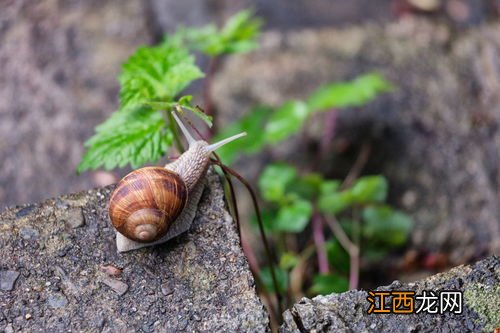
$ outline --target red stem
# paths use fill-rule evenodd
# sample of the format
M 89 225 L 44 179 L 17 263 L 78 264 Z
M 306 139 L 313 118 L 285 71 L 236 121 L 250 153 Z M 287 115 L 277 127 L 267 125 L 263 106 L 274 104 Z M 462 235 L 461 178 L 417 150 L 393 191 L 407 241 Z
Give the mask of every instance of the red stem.
M 324 219 L 330 228 L 340 244 L 348 253 L 350 257 L 350 270 L 349 285 L 349 289 L 356 289 L 358 285 L 359 281 L 360 251 L 359 246 L 352 242 L 348 237 L 337 220 L 333 215 L 328 218 Z
M 312 221 L 313 237 L 316 248 L 318 263 L 319 270 L 321 274 L 326 274 L 330 272 L 329 266 L 325 244 L 325 239 L 323 227 L 323 222 L 321 216 L 318 212 L 313 213 Z

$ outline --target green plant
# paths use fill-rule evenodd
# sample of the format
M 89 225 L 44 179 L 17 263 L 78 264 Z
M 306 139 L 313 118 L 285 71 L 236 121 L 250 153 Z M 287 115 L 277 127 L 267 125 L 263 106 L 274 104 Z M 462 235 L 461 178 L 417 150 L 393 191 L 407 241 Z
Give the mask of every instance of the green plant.
M 251 267 L 265 297 L 275 293 L 278 298 L 276 303 L 270 300 L 269 304 L 283 305 L 279 295 L 286 293 L 296 296 L 308 289 L 311 294 L 335 292 L 357 287 L 360 258 L 376 260 L 395 247 L 404 243 L 412 224 L 410 218 L 386 205 L 388 185 L 382 176 L 359 177 L 363 164 L 368 157 L 369 148 L 362 150 L 359 161 L 344 181 L 329 179 L 318 173 L 301 173 L 294 165 L 274 163 L 264 169 L 258 181 L 261 196 L 266 205 L 261 218 L 256 197 L 247 181 L 220 161 L 231 163 L 240 153 L 253 154 L 272 147 L 302 130 L 304 122 L 314 114 L 323 114 L 327 122 L 340 108 L 359 107 L 369 102 L 382 93 L 392 91 L 392 85 L 377 73 L 368 73 L 349 81 L 331 83 L 320 87 L 303 100 L 289 100 L 276 107 L 258 106 L 252 109 L 242 118 L 217 133 L 216 137 L 227 137 L 238 132 L 247 131 L 248 138 L 220 148 L 221 159 L 216 155 L 213 162 L 220 166 L 226 180 L 228 201 L 232 212 L 239 224 L 237 203 L 230 175 L 234 176 L 250 190 L 260 231 L 266 251 L 270 252 L 263 229 L 272 235 L 279 265 L 275 267 L 269 258 L 268 266 L 261 268 L 251 262 Z M 210 84 L 220 56 L 256 49 L 261 23 L 250 11 L 242 11 L 234 16 L 220 29 L 213 25 L 196 28 L 181 28 L 174 34 L 167 36 L 160 45 L 140 48 L 124 63 L 119 77 L 120 89 L 120 106 L 104 123 L 96 127 L 96 133 L 85 144 L 87 150 L 78 168 L 78 172 L 101 167 L 108 169 L 130 165 L 135 168 L 163 157 L 174 146 L 180 154 L 183 150 L 170 110 L 189 110 L 211 127 L 216 112 L 210 97 Z M 202 96 L 205 112 L 193 102 L 193 96 L 181 94 L 193 81 L 205 77 Z M 211 58 L 207 76 L 196 66 L 192 51 L 197 51 Z M 312 277 L 304 274 L 315 253 L 318 259 Z M 253 250 L 241 239 L 248 256 L 254 256 Z M 325 134 L 334 135 L 334 131 L 326 125 Z M 322 153 L 328 152 L 328 145 L 323 145 Z M 279 317 L 280 310 L 274 316 Z
M 314 114 L 341 108 L 360 106 L 372 100 L 378 95 L 392 90 L 392 85 L 377 73 L 369 73 L 360 76 L 351 81 L 331 83 L 320 87 L 312 93 L 305 101 L 297 100 L 286 101 L 280 106 L 273 108 L 266 106 L 259 106 L 253 109 L 238 121 L 228 126 L 218 134 L 218 138 L 244 131 L 248 134 L 239 145 L 223 147 L 219 154 L 227 163 L 231 163 L 235 157 L 243 152 L 249 154 L 259 152 L 267 145 L 275 145 L 301 130 L 306 119 Z
M 166 36 L 164 42 L 157 46 L 148 47 L 144 46 L 138 48 L 123 65 L 119 76 L 120 90 L 120 107 L 104 123 L 96 127 L 96 134 L 85 143 L 87 150 L 78 167 L 78 172 L 103 167 L 109 170 L 129 164 L 134 168 L 149 162 L 155 162 L 167 153 L 170 147 L 175 143 L 179 152 L 183 151 L 175 124 L 168 111 L 179 106 L 192 112 L 211 126 L 212 118 L 193 105 L 191 95 L 180 96 L 181 92 L 195 80 L 204 77 L 203 72 L 196 66 L 194 57 L 189 50 L 198 50 L 208 55 L 213 56 L 249 51 L 255 48 L 260 26 L 260 20 L 252 17 L 252 11 L 242 11 L 229 20 L 221 30 L 212 25 L 196 29 L 179 29 L 173 36 Z
M 267 201 L 266 220 L 265 227 L 278 241 L 278 248 L 281 255 L 281 268 L 300 279 L 302 275 L 292 273 L 295 268 L 300 266 L 300 261 L 310 259 L 304 253 L 308 248 L 289 249 L 283 240 L 289 235 L 298 235 L 304 232 L 309 225 L 318 259 L 318 273 L 314 275 L 310 290 L 311 294 L 338 292 L 357 287 L 360 256 L 371 261 L 378 260 L 394 248 L 404 244 L 412 226 L 411 219 L 403 213 L 392 208 L 385 203 L 387 196 L 388 187 L 386 179 L 381 176 L 366 176 L 357 178 L 352 185 L 342 183 L 338 180 L 325 179 L 319 174 L 308 174 L 300 175 L 295 168 L 285 164 L 272 164 L 265 168 L 259 179 L 259 188 L 263 198 Z M 329 230 L 327 234 L 324 229 L 325 224 Z M 279 283 L 286 284 L 287 278 Z

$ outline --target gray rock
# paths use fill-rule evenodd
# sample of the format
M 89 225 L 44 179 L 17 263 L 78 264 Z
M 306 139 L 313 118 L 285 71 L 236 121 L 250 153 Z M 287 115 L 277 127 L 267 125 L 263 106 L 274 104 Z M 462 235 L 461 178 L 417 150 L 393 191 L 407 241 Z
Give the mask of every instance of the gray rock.
M 63 209 L 59 215 L 58 213 L 58 218 L 64 222 L 68 228 L 77 228 L 83 226 L 85 222 L 84 216 L 81 208 L 79 207 L 74 207 L 76 208 L 67 209 Z
M 69 191 L 92 187 L 91 173 L 76 176 L 75 169 L 83 153 L 83 143 L 93 132 L 93 128 L 117 108 L 117 85 L 116 78 L 121 64 L 139 44 L 147 44 L 150 40 L 147 18 L 144 14 L 144 4 L 140 1 L 123 2 L 115 0 L 106 0 L 97 3 L 77 0 L 68 6 L 49 1 L 38 1 L 35 6 L 29 1 L 21 0 L 14 2 L 1 2 L 0 7 L 0 87 L 0 143 L 0 156 L 4 157 L 0 174 L 0 207 L 44 199 Z
M 15 283 L 18 278 L 20 274 L 19 272 L 10 270 L 5 270 L 7 271 L 0 271 L 0 290 L 7 291 L 11 291 L 14 287 Z
M 445 253 L 448 261 L 456 266 L 487 254 L 500 253 L 499 193 L 500 175 L 499 154 L 500 129 L 500 22 L 486 24 L 465 33 L 453 34 L 446 25 L 410 18 L 386 25 L 370 24 L 342 29 L 307 30 L 287 33 L 269 32 L 263 36 L 261 51 L 230 58 L 216 77 L 213 94 L 220 114 L 218 118 L 220 128 L 255 105 L 264 104 L 276 106 L 288 99 L 305 98 L 322 83 L 352 79 L 361 73 L 377 71 L 395 84 L 395 91 L 381 96 L 365 107 L 340 111 L 336 123 L 335 139 L 328 154 L 321 154 L 312 147 L 319 147 L 323 126 L 322 114 L 312 118 L 302 135 L 291 137 L 270 151 L 273 158 L 294 163 L 307 170 L 315 162 L 319 171 L 326 174 L 346 175 L 365 141 L 371 145 L 371 153 L 364 173 L 385 175 L 389 179 L 391 203 L 409 212 L 416 221 L 409 248 L 425 253 Z M 270 159 L 266 154 L 260 159 L 255 155 L 241 161 L 241 170 L 247 171 L 246 176 L 253 178 Z M 304 137 L 310 141 L 304 148 Z
M 403 284 L 396 281 L 389 286 L 376 288 L 383 291 L 414 291 L 417 295 L 421 295 L 423 291 L 459 291 L 463 292 L 462 310 L 460 314 L 445 312 L 441 314 L 429 314 L 424 312 L 409 314 L 367 314 L 370 304 L 366 298 L 370 295 L 365 291 L 355 290 L 340 294 L 333 294 L 326 296 L 319 296 L 312 299 L 305 298 L 284 313 L 284 322 L 279 332 L 409 332 L 492 332 L 500 322 L 500 257 L 492 256 L 473 265 L 456 267 L 448 272 L 439 274 L 415 283 Z M 419 301 L 414 301 L 415 309 L 420 305 Z
M 67 298 L 63 295 L 59 293 L 55 293 L 55 294 L 50 295 L 47 300 L 47 302 L 48 306 L 55 309 L 59 308 L 63 308 L 67 306 L 68 302 Z
M 35 240 L 37 239 L 39 234 L 37 230 L 30 228 L 22 228 L 19 233 L 21 237 L 22 238 L 26 240 Z
M 255 290 L 254 281 L 242 252 L 234 223 L 225 208 L 222 187 L 218 176 L 210 172 L 194 223 L 190 231 L 163 245 L 118 255 L 115 244 L 115 233 L 108 218 L 107 206 L 112 187 L 78 193 L 43 202 L 28 215 L 22 218 L 16 218 L 17 209 L 9 209 L 0 214 L 0 242 L 3 246 L 0 251 L 0 268 L 21 262 L 19 270 L 24 278 L 18 280 L 16 288 L 9 292 L 0 292 L 0 314 L 4 314 L 8 320 L 0 320 L 0 331 L 5 330 L 8 323 L 19 317 L 19 323 L 14 321 L 14 329 L 30 332 L 48 331 L 52 332 L 85 331 L 122 332 L 148 330 L 159 332 L 176 332 L 182 329 L 192 332 L 269 332 L 269 318 Z M 81 209 L 85 216 L 85 224 L 77 229 L 67 228 L 63 220 L 57 217 L 64 215 L 64 210 Z M 37 241 L 22 240 L 18 232 L 27 228 L 38 231 Z M 110 277 L 118 268 L 122 270 L 118 277 Z M 220 277 L 221 270 L 228 276 L 225 280 Z M 58 255 L 62 248 L 66 252 L 63 257 Z M 30 320 L 25 320 L 25 314 L 31 314 Z
M 127 284 L 121 281 L 107 277 L 101 280 L 102 282 L 103 283 L 112 289 L 119 295 L 121 296 L 126 293 L 129 287 Z

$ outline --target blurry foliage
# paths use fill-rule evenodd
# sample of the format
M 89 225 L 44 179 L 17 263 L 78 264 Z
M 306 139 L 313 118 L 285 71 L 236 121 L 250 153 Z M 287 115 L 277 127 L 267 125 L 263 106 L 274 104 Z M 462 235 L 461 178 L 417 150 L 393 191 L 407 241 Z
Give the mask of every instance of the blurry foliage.
M 411 219 L 403 213 L 392 208 L 385 204 L 388 188 L 386 179 L 382 176 L 365 176 L 359 178 L 350 186 L 341 190 L 341 182 L 337 180 L 325 179 L 317 174 L 310 174 L 300 175 L 294 167 L 284 164 L 273 164 L 266 167 L 261 174 L 259 181 L 259 187 L 262 197 L 268 202 L 264 216 L 271 217 L 265 228 L 277 239 L 282 239 L 285 234 L 297 234 L 303 232 L 310 223 L 315 209 L 326 218 L 333 217 L 340 219 L 347 235 L 353 238 L 359 238 L 362 245 L 362 258 L 366 253 L 366 260 L 378 260 L 396 247 L 404 245 L 412 225 Z M 315 274 L 310 290 L 311 294 L 337 292 L 347 290 L 347 278 L 349 274 L 349 255 L 336 240 L 333 234 L 326 242 L 325 246 L 329 261 L 335 269 L 335 273 L 329 274 Z M 281 256 L 280 263 L 294 262 L 294 265 L 286 264 L 281 264 L 282 269 L 292 269 L 296 264 L 300 253 L 294 255 L 289 252 L 284 252 Z M 354 224 L 362 225 L 358 235 L 354 235 Z M 280 285 L 286 282 L 280 280 Z
M 302 291 L 313 295 L 344 291 L 353 279 L 352 259 L 358 255 L 367 260 L 379 260 L 395 247 L 404 245 L 412 226 L 412 220 L 406 215 L 386 205 L 388 185 L 384 176 L 364 176 L 346 186 L 341 180 L 329 179 L 318 173 L 300 173 L 293 164 L 273 163 L 263 170 L 258 181 L 258 187 L 265 204 L 263 215 L 264 228 L 272 235 L 280 264 L 275 270 L 281 294 L 288 291 L 290 274 L 306 264 L 315 266 L 310 255 L 324 251 L 327 267 L 334 268 L 326 272 L 315 271 L 314 276 L 304 277 L 300 273 Z M 188 109 L 211 126 L 212 118 L 193 105 L 191 95 L 181 96 L 182 91 L 194 81 L 204 76 L 190 51 L 198 51 L 210 57 L 250 51 L 256 48 L 262 22 L 249 10 L 235 14 L 221 29 L 212 24 L 199 28 L 181 28 L 174 34 L 165 37 L 164 42 L 157 46 L 139 47 L 123 65 L 120 77 L 120 107 L 104 123 L 96 127 L 94 135 L 85 144 L 87 150 L 78 168 L 79 172 L 100 167 L 111 169 L 129 164 L 135 168 L 164 156 L 174 143 L 182 151 L 176 127 L 169 112 L 174 109 Z M 257 106 L 248 111 L 240 120 L 228 125 L 216 135 L 218 140 L 243 131 L 249 133 L 246 138 L 222 147 L 218 152 L 224 162 L 231 163 L 240 154 L 254 154 L 279 143 L 302 130 L 307 119 L 313 114 L 350 107 L 361 107 L 382 93 L 392 91 L 392 85 L 377 73 L 368 73 L 349 81 L 328 83 L 318 88 L 303 100 L 290 100 L 276 107 Z M 270 266 L 260 269 L 253 267 L 254 272 L 260 272 L 261 287 L 268 293 L 277 292 L 272 282 Z M 316 231 L 326 240 L 322 243 L 303 242 L 311 237 L 310 225 L 315 215 L 323 221 Z M 307 244 L 292 248 L 287 247 L 286 237 L 295 237 L 295 244 Z M 335 230 L 335 220 L 341 228 Z M 352 249 L 358 247 L 360 254 Z
M 215 139 L 219 139 L 244 131 L 248 134 L 235 145 L 229 145 L 222 147 L 218 153 L 226 163 L 230 163 L 243 152 L 249 154 L 259 152 L 266 144 L 270 145 L 278 143 L 301 130 L 306 119 L 315 113 L 339 108 L 360 106 L 372 100 L 381 93 L 391 91 L 393 86 L 377 73 L 369 73 L 347 82 L 337 82 L 325 85 L 312 92 L 305 102 L 298 100 L 288 101 L 275 108 L 265 107 L 256 107 L 238 121 L 228 126 Z
M 219 30 L 214 24 L 210 24 L 203 27 L 191 28 L 181 28 L 172 36 L 167 36 L 165 40 L 167 43 L 173 39 L 185 45 L 190 49 L 199 51 L 204 54 L 213 57 L 225 54 L 241 53 L 250 51 L 258 47 L 258 39 L 262 22 L 259 18 L 253 17 L 253 11 L 249 10 L 245 10 L 238 13 L 229 19 L 223 27 Z

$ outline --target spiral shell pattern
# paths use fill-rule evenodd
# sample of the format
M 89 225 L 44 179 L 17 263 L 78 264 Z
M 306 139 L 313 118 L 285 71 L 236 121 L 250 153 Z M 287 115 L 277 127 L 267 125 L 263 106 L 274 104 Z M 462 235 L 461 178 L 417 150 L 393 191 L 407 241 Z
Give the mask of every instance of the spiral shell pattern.
M 140 242 L 153 242 L 166 234 L 170 226 L 182 212 L 188 200 L 188 189 L 185 183 L 178 174 L 161 167 L 145 167 L 131 172 L 118 183 L 110 199 L 109 213 L 112 223 L 117 230 L 127 238 Z

